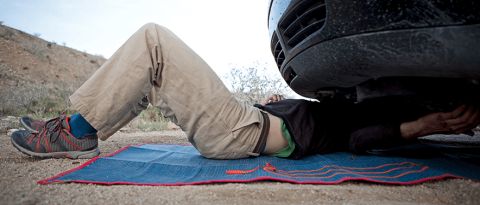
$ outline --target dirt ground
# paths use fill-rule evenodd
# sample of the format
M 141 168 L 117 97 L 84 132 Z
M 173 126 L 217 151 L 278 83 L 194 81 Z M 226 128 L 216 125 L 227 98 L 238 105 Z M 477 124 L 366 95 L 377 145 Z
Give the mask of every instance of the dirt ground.
M 38 184 L 37 181 L 54 176 L 58 174 L 76 167 L 89 160 L 52 159 L 42 160 L 31 158 L 18 152 L 11 144 L 9 135 L 1 134 L 0 139 L 0 204 L 480 204 L 480 182 L 458 179 L 445 179 L 406 186 L 378 184 L 358 181 L 341 183 L 336 185 L 301 185 L 283 182 L 276 182 L 266 181 L 250 183 L 238 183 L 197 185 L 189 186 L 141 186 L 119 185 L 109 186 L 88 184 L 70 183 L 43 185 Z M 157 132 L 117 133 L 106 141 L 101 141 L 99 145 L 104 156 L 128 145 L 148 143 L 189 144 L 184 133 L 180 131 L 163 131 Z M 480 139 L 480 135 L 478 134 L 473 138 Z
M 45 83 L 52 87 L 60 81 L 67 83 L 65 86 L 76 88 L 82 84 L 107 60 L 102 57 L 93 55 L 64 46 L 49 42 L 21 31 L 4 25 L 0 25 L 0 89 L 9 89 L 17 82 L 20 84 L 26 83 L 28 87 L 32 84 Z

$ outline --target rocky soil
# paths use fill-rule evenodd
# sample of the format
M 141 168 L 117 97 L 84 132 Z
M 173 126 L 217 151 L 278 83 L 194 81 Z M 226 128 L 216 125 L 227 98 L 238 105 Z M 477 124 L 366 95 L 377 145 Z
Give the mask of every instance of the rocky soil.
M 28 85 L 42 83 L 50 84 L 53 88 L 53 84 L 65 83 L 73 88 L 78 87 L 96 71 L 106 60 L 102 57 L 93 55 L 83 52 L 52 42 L 48 42 L 39 38 L 7 26 L 0 25 L 0 89 L 7 89 L 15 85 L 24 83 Z
M 109 186 L 88 184 L 70 183 L 43 185 L 37 184 L 38 180 L 48 178 L 79 166 L 89 160 L 52 159 L 42 160 L 31 158 L 17 151 L 11 144 L 9 135 L 1 133 L 0 138 L 0 204 L 480 204 L 480 183 L 461 179 L 448 179 L 433 181 L 407 186 L 377 184 L 358 181 L 346 182 L 335 185 L 301 185 L 282 182 L 261 181 L 263 182 L 196 185 L 192 186 L 141 186 L 119 185 Z M 103 156 L 112 153 L 128 145 L 147 143 L 189 144 L 185 135 L 182 131 L 163 131 L 161 132 L 147 132 L 125 133 L 119 132 L 106 141 L 101 141 L 99 145 Z M 462 141 L 469 139 L 478 142 L 480 138 L 480 133 L 473 138 L 464 136 Z M 443 138 L 440 136 L 429 140 Z

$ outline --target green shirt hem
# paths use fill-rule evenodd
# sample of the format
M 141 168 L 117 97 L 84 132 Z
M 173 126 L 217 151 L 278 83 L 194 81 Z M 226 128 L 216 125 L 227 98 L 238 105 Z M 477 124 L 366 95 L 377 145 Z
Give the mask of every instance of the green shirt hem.
M 288 146 L 274 153 L 268 155 L 271 156 L 282 157 L 286 157 L 290 156 L 293 152 L 295 148 L 295 144 L 294 144 L 283 120 L 281 118 L 281 126 L 282 134 L 284 135 L 288 142 Z

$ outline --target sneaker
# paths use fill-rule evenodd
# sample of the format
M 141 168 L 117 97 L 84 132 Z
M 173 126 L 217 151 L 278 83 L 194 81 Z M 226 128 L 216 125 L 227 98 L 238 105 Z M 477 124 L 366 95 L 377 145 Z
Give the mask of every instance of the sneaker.
M 38 158 L 64 158 L 79 159 L 92 158 L 97 156 L 101 153 L 98 147 L 98 137 L 96 134 L 90 135 L 83 139 L 76 139 L 70 132 L 70 128 L 69 121 L 71 119 L 63 114 L 60 117 L 43 122 L 44 126 L 36 132 L 29 131 L 27 130 L 17 131 L 12 134 L 11 139 L 12 145 L 21 152 L 27 155 Z
M 19 121 L 22 126 L 27 130 L 34 132 L 38 132 L 38 131 L 42 130 L 45 123 L 45 121 L 38 121 L 32 118 L 28 117 L 21 117 Z

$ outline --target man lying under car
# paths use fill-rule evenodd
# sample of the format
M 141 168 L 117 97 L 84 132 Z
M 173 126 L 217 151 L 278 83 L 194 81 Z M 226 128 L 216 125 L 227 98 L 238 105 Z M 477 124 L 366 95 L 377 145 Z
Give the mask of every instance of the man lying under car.
M 259 156 L 260 154 L 297 159 L 310 154 L 318 154 L 341 151 L 363 152 L 368 149 L 392 147 L 408 143 L 409 139 L 434 133 L 459 134 L 475 127 L 480 123 L 478 107 L 462 105 L 450 112 L 434 112 L 417 107 L 406 102 L 401 106 L 394 105 L 406 99 L 380 100 L 371 103 L 364 102 L 357 104 L 339 99 L 331 99 L 320 102 L 314 102 L 303 100 L 284 100 L 282 96 L 275 95 L 268 99 L 274 101 L 255 107 L 235 98 L 208 65 L 191 49 L 169 30 L 161 26 L 149 23 L 141 28 L 88 80 L 69 98 L 79 113 L 72 116 L 61 115 L 57 118 L 41 122 L 28 117 L 21 118 L 20 122 L 27 130 L 13 133 L 11 139 L 13 146 L 23 153 L 37 158 L 92 158 L 99 155 L 98 139 L 106 140 L 133 119 L 150 104 L 160 109 L 165 115 L 186 132 L 189 141 L 204 157 L 216 159 L 233 159 Z

